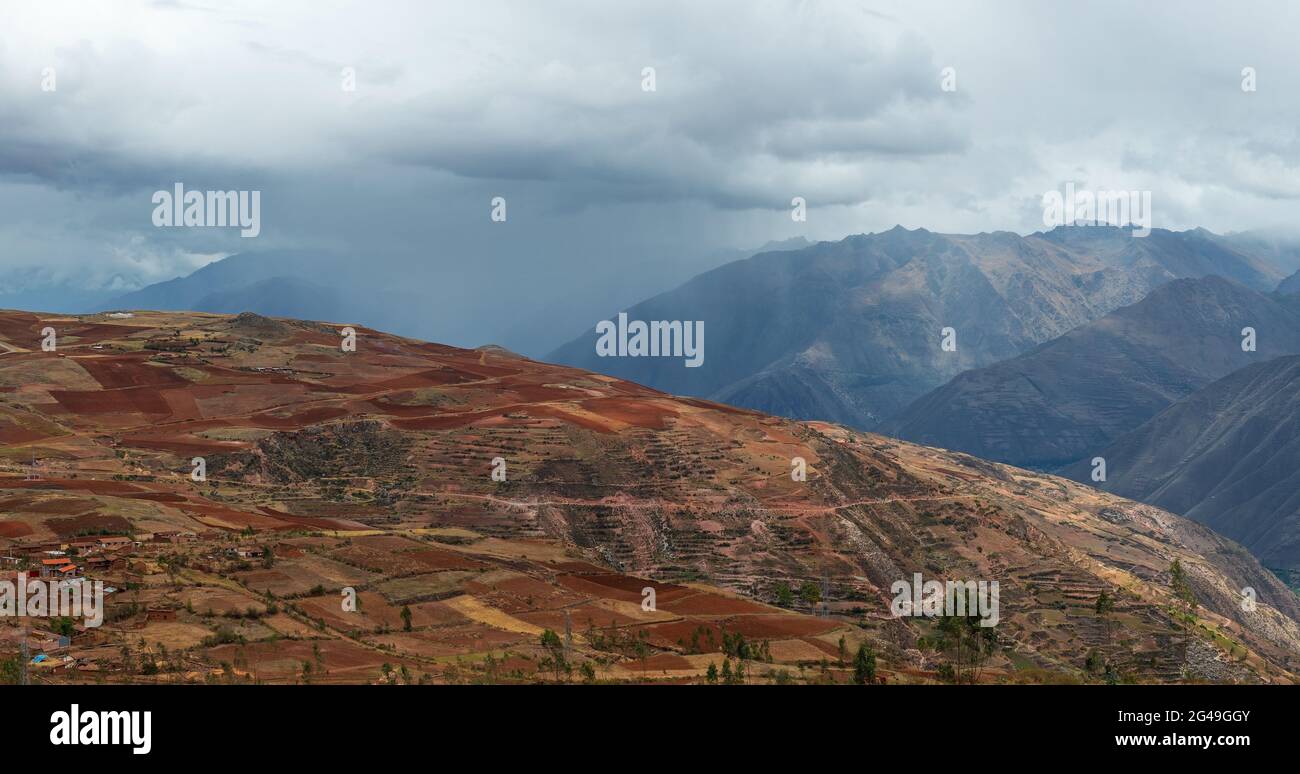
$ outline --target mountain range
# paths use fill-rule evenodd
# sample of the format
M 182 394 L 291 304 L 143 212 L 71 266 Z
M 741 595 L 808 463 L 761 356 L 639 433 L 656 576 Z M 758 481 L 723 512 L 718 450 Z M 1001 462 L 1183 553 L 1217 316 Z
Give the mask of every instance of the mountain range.
M 703 397 L 794 418 L 834 421 L 861 428 L 873 428 L 931 389 L 966 371 L 1006 360 L 1146 296 L 1153 289 L 1174 279 L 1218 274 L 1260 291 L 1273 291 L 1282 277 L 1280 270 L 1205 230 L 1171 232 L 1157 229 L 1144 239 L 1114 227 L 1065 227 L 1024 237 L 1007 232 L 951 236 L 897 227 L 890 231 L 819 243 L 803 249 L 759 255 L 721 267 L 627 309 L 629 320 L 703 320 L 707 331 L 707 363 L 701 368 L 684 369 L 679 361 L 660 358 L 604 358 L 595 351 L 595 327 L 549 355 L 548 359 L 629 379 L 673 393 Z M 944 348 L 945 328 L 956 347 Z
M 569 330 L 600 314 L 611 303 L 633 303 L 648 293 L 672 287 L 704 269 L 752 256 L 756 250 L 734 249 L 672 255 L 653 262 L 622 261 L 595 271 L 576 272 L 562 295 L 550 297 L 527 291 L 523 296 L 486 292 L 481 282 L 420 266 L 403 266 L 395 259 L 351 256 L 329 250 L 259 250 L 226 256 L 187 275 L 125 293 L 70 294 L 63 292 L 12 295 L 10 307 L 74 312 L 122 309 L 182 310 L 234 313 L 246 311 L 267 315 L 307 319 L 345 320 L 408 335 L 503 345 L 526 354 L 543 354 L 569 338 Z M 764 244 L 760 253 L 799 249 L 809 243 L 798 237 Z M 403 283 L 391 283 L 391 276 L 403 276 Z
M 881 427 L 881 431 L 908 440 L 967 452 L 984 458 L 1037 469 L 1051 469 L 1097 453 L 1111 441 L 1187 395 L 1234 370 L 1278 356 L 1300 352 L 1300 299 L 1265 294 L 1219 277 L 1175 280 L 1157 288 L 1142 300 L 1075 329 L 1024 354 L 984 368 L 970 370 L 919 399 Z M 1243 351 L 1244 328 L 1255 330 L 1255 351 Z

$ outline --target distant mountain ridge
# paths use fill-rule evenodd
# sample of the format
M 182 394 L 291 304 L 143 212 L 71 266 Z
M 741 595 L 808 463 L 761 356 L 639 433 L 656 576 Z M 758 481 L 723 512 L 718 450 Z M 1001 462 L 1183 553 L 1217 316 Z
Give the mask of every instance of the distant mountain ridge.
M 208 264 L 183 277 L 153 284 L 117 297 L 110 302 L 117 307 L 169 311 L 218 311 L 198 309 L 198 305 L 208 298 L 232 299 L 245 289 L 276 277 L 287 283 L 289 279 L 310 276 L 326 276 L 342 262 L 338 257 L 328 253 L 294 250 L 276 250 L 235 254 Z M 281 316 L 275 309 L 255 309 L 250 307 L 242 310 Z M 339 319 L 328 315 L 327 319 Z
M 761 252 L 799 249 L 810 244 L 801 237 L 766 243 L 761 249 L 726 249 L 702 255 L 673 253 L 657 261 L 625 262 L 600 273 L 583 273 L 558 296 L 532 295 L 523 303 L 500 299 L 483 286 L 430 272 L 416 273 L 408 267 L 395 274 L 377 270 L 385 261 L 316 250 L 262 250 L 226 256 L 185 276 L 150 285 L 128 293 L 101 293 L 79 304 L 44 305 L 44 296 L 15 296 L 12 306 L 74 312 L 114 309 L 186 310 L 231 313 L 250 311 L 265 315 L 315 319 L 345 320 L 412 336 L 460 341 L 472 346 L 493 340 L 528 355 L 541 355 L 563 342 L 578 323 L 600 313 L 614 299 L 637 301 L 647 288 L 667 289 L 699 272 L 699 266 L 713 267 Z M 481 308 L 492 302 L 506 311 L 490 326 L 447 301 L 449 295 Z
M 1189 517 L 1246 546 L 1268 567 L 1300 570 L 1300 356 L 1286 356 L 1245 367 L 1185 397 L 1097 453 L 1107 461 L 1107 481 L 1094 484 L 1105 491 L 1140 500 Z M 1060 471 L 1073 480 L 1090 483 L 1091 466 L 1085 460 Z
M 1218 277 L 1177 280 L 1160 287 L 1138 303 L 1124 307 L 1017 357 L 965 373 L 920 398 L 880 428 L 882 432 L 910 441 L 966 452 L 983 458 L 1036 469 L 1052 469 L 1098 452 L 1111 441 L 1197 389 L 1237 369 L 1282 355 L 1300 353 L 1300 307 Z M 1243 352 L 1241 331 L 1248 326 L 1255 330 L 1257 352 Z
M 1289 295 L 1300 293 L 1300 271 L 1283 280 L 1278 286 L 1277 290 L 1278 294 Z
M 823 419 L 869 429 L 963 371 L 1006 360 L 1143 297 L 1154 288 L 1174 279 L 1217 273 L 1262 291 L 1274 290 L 1282 274 L 1265 261 L 1239 251 L 1207 231 L 1171 232 L 1157 229 L 1144 239 L 1114 227 L 1065 227 L 1024 237 L 1008 232 L 955 236 L 898 227 L 878 234 L 860 235 L 786 252 L 761 254 L 708 271 L 679 287 L 628 308 L 631 320 L 703 320 L 707 330 L 705 367 L 684 370 L 679 362 L 653 358 L 600 357 L 595 353 L 595 327 L 549 355 L 547 359 L 633 380 L 673 393 L 698 396 L 798 419 Z M 955 329 L 956 352 L 942 350 L 941 330 Z
M 392 328 L 410 334 L 409 310 L 420 309 L 427 303 L 414 288 L 376 289 L 369 263 L 329 251 L 299 250 L 270 250 L 236 254 L 208 264 L 188 275 L 151 285 L 104 302 L 101 309 L 140 309 L 166 311 L 197 311 L 233 314 L 246 311 L 264 315 L 316 320 L 338 320 Z

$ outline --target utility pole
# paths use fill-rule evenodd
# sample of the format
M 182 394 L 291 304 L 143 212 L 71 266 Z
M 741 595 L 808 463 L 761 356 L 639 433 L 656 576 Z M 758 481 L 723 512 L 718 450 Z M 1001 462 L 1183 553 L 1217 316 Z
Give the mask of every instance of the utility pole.
M 830 586 L 827 572 L 823 569 L 821 587 L 821 616 L 829 619 L 829 602 Z
M 564 640 L 565 656 L 566 660 L 571 659 L 572 641 L 572 632 L 570 612 L 566 609 L 564 614 L 565 628 Z
M 29 684 L 28 669 L 28 664 L 30 656 L 27 638 L 29 631 L 25 623 L 22 632 L 22 638 L 20 642 L 19 655 L 19 684 L 24 686 Z

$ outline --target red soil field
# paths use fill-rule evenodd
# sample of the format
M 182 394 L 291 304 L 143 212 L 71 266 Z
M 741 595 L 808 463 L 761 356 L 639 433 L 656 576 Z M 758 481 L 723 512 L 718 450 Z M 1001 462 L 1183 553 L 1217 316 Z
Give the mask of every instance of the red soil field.
M 678 642 L 691 643 L 693 633 L 699 631 L 697 642 L 701 652 L 721 652 L 723 627 L 714 622 L 688 619 L 653 625 L 645 627 L 651 644 L 661 647 L 673 648 L 678 647 Z M 712 640 L 707 636 L 708 632 L 712 632 Z M 734 630 L 726 628 L 729 632 Z
M 40 326 L 40 318 L 33 314 L 18 312 L 6 312 L 0 319 L 0 336 L 18 345 L 26 348 L 38 342 L 40 338 L 38 332 Z
M 0 537 L 9 538 L 17 538 L 32 534 L 34 531 L 26 522 L 15 520 L 10 517 L 5 521 L 0 521 Z
M 50 395 L 70 412 L 78 415 L 123 414 L 137 413 L 167 416 L 171 415 L 171 409 L 156 388 L 142 387 L 102 391 L 75 391 L 51 390 Z
M 389 660 L 396 666 L 401 660 L 381 653 L 377 653 L 342 640 L 328 640 L 298 641 L 285 639 L 274 642 L 255 642 L 244 645 L 221 645 L 208 650 L 214 661 L 240 662 L 258 666 L 259 677 L 293 677 L 303 661 L 314 661 L 313 643 L 318 647 L 326 668 L 333 671 L 368 666 L 376 666 Z M 418 665 L 412 663 L 411 669 L 419 669 Z
M 91 323 L 89 324 L 77 324 L 64 329 L 57 324 L 53 325 L 61 336 L 74 336 L 79 339 L 78 344 L 91 344 L 107 340 L 125 338 L 140 329 L 127 326 L 103 323 Z
M 359 536 L 351 540 L 354 544 L 377 550 L 392 551 L 407 551 L 421 546 L 421 544 L 403 536 L 384 534 Z
M 668 670 L 684 670 L 693 669 L 693 665 L 684 657 L 672 654 L 656 654 L 645 660 L 644 664 L 639 660 L 633 660 L 621 665 L 626 669 L 634 671 L 654 672 Z
M 17 444 L 55 436 L 15 424 L 6 423 L 0 425 L 0 444 Z
M 197 520 L 210 526 L 229 529 L 240 529 L 248 526 L 255 530 L 272 530 L 285 529 L 291 525 L 280 519 L 260 514 L 250 513 L 219 506 L 208 505 L 190 502 L 182 506 L 182 510 L 191 512 Z
M 665 429 L 667 418 L 679 416 L 677 412 L 651 402 L 612 397 L 587 399 L 581 402 L 582 408 L 597 414 L 610 417 L 624 423 L 638 427 L 654 429 Z
M 161 396 L 168 406 L 173 420 L 197 420 L 202 419 L 202 414 L 195 400 L 194 395 L 187 390 L 169 389 L 160 391 Z
M 37 513 L 63 515 L 72 515 L 81 514 L 93 510 L 99 506 L 98 501 L 92 499 L 76 498 L 60 498 L 35 502 L 22 509 L 30 513 Z
M 590 604 L 584 604 L 568 608 L 569 618 L 575 632 L 582 633 L 592 626 L 599 630 L 610 626 L 621 627 L 637 623 L 636 619 Z M 563 611 L 553 610 L 545 611 L 523 612 L 512 613 L 518 618 L 534 625 L 562 632 L 565 624 Z
M 407 405 L 390 402 L 384 399 L 373 399 L 363 402 L 381 413 L 390 416 L 409 418 L 431 416 L 437 414 L 438 408 L 432 405 Z
M 642 588 L 651 587 L 656 588 L 656 603 L 660 608 L 667 601 L 698 593 L 694 590 L 684 587 L 656 582 L 624 575 L 605 574 L 584 576 L 564 575 L 557 577 L 556 581 L 559 585 L 585 595 L 630 602 L 642 603 Z
M 426 370 L 390 379 L 365 384 L 370 390 L 375 391 L 398 389 L 410 389 L 458 384 L 479 379 L 475 374 L 449 368 L 439 368 Z
M 351 521 L 295 515 L 263 506 L 258 509 L 263 513 L 290 524 L 309 527 L 324 530 L 340 530 L 365 529 L 366 525 Z
M 530 416 L 554 419 L 586 429 L 604 434 L 610 434 L 614 432 L 613 427 L 596 419 L 567 412 L 562 406 L 533 404 L 528 406 L 526 411 Z
M 656 596 L 658 600 L 678 598 L 687 595 L 700 593 L 695 590 L 681 585 L 651 581 L 643 578 L 615 573 L 600 572 L 581 576 L 580 580 L 592 585 L 609 590 L 617 590 L 633 593 L 639 598 L 643 588 L 650 586 L 654 587 L 656 591 Z
M 164 440 L 153 438 L 130 437 L 123 439 L 123 442 L 133 448 L 148 449 L 171 452 L 183 456 L 208 454 L 226 452 L 243 448 L 243 444 L 235 442 L 210 441 L 196 438 L 191 440 Z
M 78 358 L 76 362 L 106 389 L 147 386 L 181 386 L 189 383 L 168 368 L 147 365 L 142 359 L 134 357 L 97 357 L 93 358 Z
M 122 481 L 83 479 L 46 479 L 30 481 L 19 478 L 0 478 L 0 489 L 62 490 L 67 491 L 87 491 L 94 494 L 115 495 L 125 493 L 146 491 L 141 487 L 131 483 Z
M 411 552 L 411 557 L 432 570 L 473 570 L 489 566 L 483 563 L 453 552 L 434 548 L 429 548 Z
M 62 539 L 84 534 L 96 534 L 108 532 L 129 534 L 132 530 L 132 524 L 122 517 L 102 514 L 89 514 L 70 518 L 50 519 L 46 525 Z
M 713 594 L 697 593 L 677 599 L 669 597 L 659 597 L 658 607 L 669 612 L 685 615 L 706 615 L 713 616 L 747 614 L 771 614 L 770 608 L 745 600 Z
M 582 394 L 578 391 L 525 382 L 515 384 L 507 380 L 505 386 L 507 391 L 516 395 L 523 401 L 531 402 L 552 401 L 569 401 Z
M 805 616 L 772 614 L 757 616 L 743 615 L 726 619 L 722 624 L 727 631 L 742 634 L 747 638 L 770 639 L 781 639 L 793 637 L 805 637 L 831 631 L 842 625 L 832 620 Z

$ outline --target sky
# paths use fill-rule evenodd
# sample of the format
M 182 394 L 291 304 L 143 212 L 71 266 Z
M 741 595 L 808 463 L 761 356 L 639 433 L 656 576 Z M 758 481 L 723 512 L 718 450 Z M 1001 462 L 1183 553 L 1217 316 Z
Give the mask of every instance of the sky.
M 0 46 L 0 294 L 43 286 L 123 291 L 184 274 L 230 253 L 287 248 L 326 249 L 350 256 L 382 282 L 419 295 L 472 339 L 540 323 L 571 296 L 608 293 L 612 309 L 666 288 L 734 251 L 793 237 L 827 241 L 901 225 L 947 232 L 1042 230 L 1042 196 L 1072 180 L 1079 188 L 1151 191 L 1154 226 L 1228 231 L 1293 228 L 1300 189 L 1299 3 L 1129 3 L 957 2 L 523 2 L 156 2 L 72 3 L 44 0 L 7 6 Z M 250 240 L 233 229 L 155 227 L 151 196 L 178 183 L 192 189 L 261 191 L 261 232 Z M 794 196 L 807 201 L 806 222 L 790 218 Z M 494 197 L 506 200 L 506 221 L 490 219 Z M 1242 90 L 1244 67 L 1255 68 L 1255 91 Z M 956 89 L 944 90 L 944 68 L 952 68 Z

